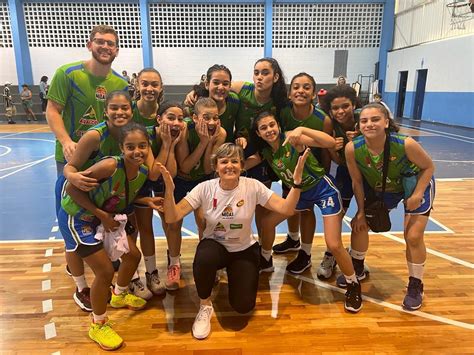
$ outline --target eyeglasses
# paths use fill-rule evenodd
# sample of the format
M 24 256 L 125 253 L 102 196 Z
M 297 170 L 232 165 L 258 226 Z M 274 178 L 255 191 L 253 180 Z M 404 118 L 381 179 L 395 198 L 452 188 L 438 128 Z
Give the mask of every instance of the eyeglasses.
M 101 39 L 99 38 L 95 38 L 91 40 L 99 46 L 103 46 L 106 45 L 111 48 L 115 48 L 117 45 L 118 44 L 114 41 Z

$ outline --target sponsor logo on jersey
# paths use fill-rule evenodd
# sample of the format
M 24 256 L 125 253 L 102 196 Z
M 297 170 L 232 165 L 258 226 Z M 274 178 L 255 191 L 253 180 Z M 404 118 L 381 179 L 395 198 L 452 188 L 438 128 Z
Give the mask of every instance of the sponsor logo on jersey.
M 231 230 L 242 229 L 243 225 L 241 224 L 230 224 L 230 228 Z
M 79 120 L 79 123 L 82 125 L 86 125 L 93 126 L 99 123 L 99 122 L 97 119 L 96 113 L 92 105 L 88 107 L 88 108 L 86 111 Z
M 82 215 L 80 218 L 80 220 L 87 222 L 91 222 L 93 221 L 95 217 L 92 215 Z
M 225 207 L 222 213 L 222 215 L 223 217 L 232 218 L 234 214 L 233 215 L 233 210 L 231 206 L 229 205 Z
M 226 230 L 223 224 L 219 222 L 214 229 L 214 232 L 226 232 Z
M 105 87 L 103 86 L 97 86 L 96 89 L 95 96 L 97 100 L 101 101 L 105 101 L 107 95 L 107 91 Z
M 236 205 L 238 207 L 240 207 L 244 205 L 244 200 L 240 200 Z
M 285 157 L 288 158 L 289 158 L 291 153 L 289 152 L 291 151 L 287 151 L 285 154 Z

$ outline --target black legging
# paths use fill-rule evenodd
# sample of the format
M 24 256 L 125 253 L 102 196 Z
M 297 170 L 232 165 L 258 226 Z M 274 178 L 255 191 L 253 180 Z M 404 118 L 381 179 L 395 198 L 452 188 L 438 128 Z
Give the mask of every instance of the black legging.
M 228 275 L 229 301 L 234 310 L 240 313 L 246 313 L 252 310 L 255 306 L 259 275 L 260 247 L 257 242 L 250 247 L 240 252 L 228 252 L 224 246 L 215 240 L 209 239 L 203 239 L 198 245 L 193 265 L 193 273 L 198 295 L 202 299 L 207 299 L 211 294 L 214 283 L 217 270 L 221 269 L 225 267 Z
M 48 101 L 45 96 L 41 93 L 40 94 L 42 108 L 42 112 L 46 112 L 47 103 Z

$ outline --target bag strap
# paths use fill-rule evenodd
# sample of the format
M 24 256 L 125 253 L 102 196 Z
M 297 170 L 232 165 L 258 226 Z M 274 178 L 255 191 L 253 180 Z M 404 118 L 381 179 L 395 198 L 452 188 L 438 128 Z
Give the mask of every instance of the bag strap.
M 382 191 L 381 198 L 379 199 L 383 200 L 383 196 L 385 191 L 388 172 L 389 159 L 390 155 L 390 133 L 387 133 L 384 147 L 383 166 L 382 171 L 383 169 L 382 184 Z
M 130 205 L 129 204 L 129 182 L 128 180 L 126 168 L 124 159 L 122 156 L 121 160 L 125 174 L 125 186 L 126 202 L 126 206 Z

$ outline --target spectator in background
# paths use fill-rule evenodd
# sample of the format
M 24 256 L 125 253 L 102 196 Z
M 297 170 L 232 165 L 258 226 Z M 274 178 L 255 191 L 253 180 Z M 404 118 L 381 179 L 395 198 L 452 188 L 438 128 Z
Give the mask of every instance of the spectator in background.
M 323 97 L 327 94 L 327 90 L 323 89 L 320 89 L 317 94 L 317 101 L 316 108 L 320 109 L 321 105 L 321 101 Z
M 135 97 L 135 93 L 137 90 L 138 82 L 138 78 L 137 73 L 133 73 L 131 78 L 129 82 L 129 92 L 130 96 L 132 99 L 133 100 L 138 99 Z
M 4 103 L 5 107 L 5 114 L 7 118 L 8 122 L 8 124 L 16 124 L 16 123 L 12 118 L 16 113 L 16 109 L 13 103 L 10 87 L 11 83 L 10 82 L 6 82 L 4 87 L 3 96 Z
M 32 117 L 34 121 L 38 121 L 32 109 L 33 105 L 32 97 L 32 93 L 27 84 L 23 84 L 22 86 L 22 90 L 20 94 L 20 99 L 21 97 L 23 107 L 27 116 L 27 120 L 30 121 Z
M 394 116 L 390 109 L 386 103 L 382 101 L 382 97 L 381 94 L 377 93 L 376 92 L 373 96 L 373 101 L 377 103 L 379 103 L 385 107 L 388 112 L 389 116 L 389 117 L 392 121 L 394 118 Z
M 347 79 L 343 76 L 341 74 L 338 78 L 337 83 L 336 85 L 338 86 L 347 85 L 346 80 Z
M 131 81 L 130 77 L 128 76 L 127 71 L 123 70 L 125 71 L 122 71 L 122 76 L 127 82 L 128 83 L 132 82 Z
M 46 112 L 47 102 L 47 98 L 48 87 L 49 87 L 47 83 L 48 79 L 48 77 L 46 76 L 42 76 L 40 81 L 39 88 L 40 92 L 39 95 L 41 100 L 42 108 L 42 112 L 44 113 Z

